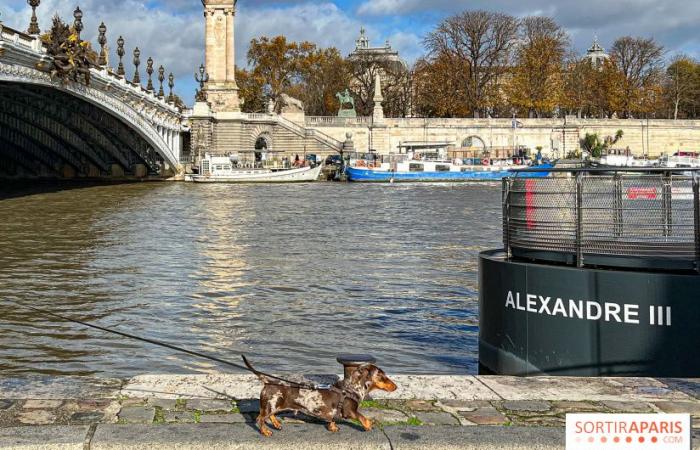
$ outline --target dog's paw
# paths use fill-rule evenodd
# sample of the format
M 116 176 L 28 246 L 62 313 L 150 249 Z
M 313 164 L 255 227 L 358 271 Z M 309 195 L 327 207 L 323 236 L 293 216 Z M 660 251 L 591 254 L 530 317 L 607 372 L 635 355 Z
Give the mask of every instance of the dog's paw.
M 339 429 L 336 423 L 334 422 L 330 423 L 327 426 L 328 431 L 335 433 L 339 431 Z
M 273 433 L 269 428 L 261 428 L 260 430 L 260 434 L 266 437 L 270 437 L 274 434 Z

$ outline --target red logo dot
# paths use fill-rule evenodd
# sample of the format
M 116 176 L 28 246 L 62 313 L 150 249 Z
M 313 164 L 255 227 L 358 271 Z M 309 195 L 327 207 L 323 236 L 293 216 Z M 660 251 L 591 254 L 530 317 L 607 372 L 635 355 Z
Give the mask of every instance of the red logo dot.
M 653 443 L 657 443 L 658 442 L 658 438 L 655 436 L 651 438 L 651 442 Z
M 645 438 L 643 437 L 639 437 L 639 443 L 643 443 L 645 442 Z
M 632 438 L 631 437 L 627 437 L 626 440 L 627 443 L 631 443 L 632 442 Z
M 616 443 L 619 443 L 620 442 L 620 438 L 618 437 L 616 437 L 612 440 Z
M 607 438 L 606 437 L 602 437 L 601 439 L 601 443 L 605 443 L 607 442 Z

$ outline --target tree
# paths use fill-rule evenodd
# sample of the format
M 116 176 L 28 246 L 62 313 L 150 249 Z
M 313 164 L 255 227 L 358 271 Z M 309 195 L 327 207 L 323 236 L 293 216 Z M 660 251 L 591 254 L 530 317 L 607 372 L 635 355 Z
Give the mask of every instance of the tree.
M 517 38 L 518 22 L 514 17 L 504 14 L 485 11 L 468 11 L 446 18 L 439 26 L 425 38 L 425 44 L 432 59 L 441 58 L 453 68 L 453 74 L 456 78 L 455 82 L 463 86 L 464 97 L 460 100 L 465 102 L 475 118 L 485 114 L 492 108 L 500 89 L 500 77 L 510 64 L 513 50 Z
M 584 139 L 581 140 L 581 148 L 589 153 L 593 158 L 600 158 L 605 150 L 606 150 L 621 140 L 624 134 L 622 130 L 618 130 L 615 136 L 608 136 L 601 141 L 598 134 L 593 134 L 587 133 Z
M 325 116 L 335 115 L 338 109 L 336 93 L 344 90 L 349 86 L 350 73 L 346 62 L 336 48 L 329 48 L 325 49 L 316 49 L 300 58 L 297 63 L 297 83 L 290 88 L 290 95 L 300 99 L 304 103 L 306 113 L 310 115 Z
M 243 112 L 252 113 L 264 112 L 266 109 L 266 98 L 263 91 L 265 80 L 259 75 L 247 70 L 236 68 L 236 78 L 239 89 L 239 95 L 244 101 L 242 106 Z
M 624 77 L 623 96 L 621 100 L 623 117 L 630 118 L 634 112 L 645 113 L 652 111 L 655 106 L 654 101 L 657 96 L 651 94 L 659 90 L 664 50 L 653 38 L 646 39 L 627 36 L 617 39 L 614 43 L 611 50 L 611 57 L 615 65 Z
M 441 118 L 466 117 L 471 112 L 466 103 L 462 100 L 465 96 L 464 84 L 456 82 L 458 78 L 454 77 L 454 69 L 445 55 L 440 55 L 431 59 L 421 59 L 416 63 L 413 76 L 413 82 L 415 95 L 414 102 L 414 113 L 423 117 L 437 117 Z
M 281 94 L 292 85 L 299 71 L 299 64 L 300 60 L 307 57 L 316 50 L 316 46 L 309 42 L 288 42 L 285 36 L 278 36 L 271 39 L 263 37 L 251 41 L 247 56 L 249 65 L 253 67 L 252 74 L 264 81 L 263 90 L 265 94 L 275 102 L 275 110 L 279 112 L 281 108 Z
M 665 94 L 670 104 L 672 113 L 671 117 L 675 120 L 679 118 L 679 114 L 683 117 L 690 118 L 694 118 L 700 95 L 700 66 L 696 61 L 685 55 L 680 55 L 675 57 L 666 70 Z
M 347 62 L 350 73 L 350 90 L 355 100 L 356 111 L 360 115 L 367 116 L 371 115 L 374 105 L 374 92 L 377 73 L 379 74 L 382 82 L 382 91 L 384 98 L 384 113 L 390 117 L 403 117 L 407 115 L 410 109 L 410 102 L 411 96 L 407 94 L 411 82 L 410 71 L 402 62 L 383 58 L 372 54 L 363 53 L 350 57 Z
M 569 38 L 567 34 L 552 18 L 535 16 L 526 18 L 521 21 L 521 33 L 520 43 L 516 52 L 516 65 L 513 70 L 513 75 L 508 88 L 511 102 L 515 108 L 527 111 L 530 117 L 540 117 L 553 111 L 559 104 L 563 95 L 563 77 L 564 59 L 569 42 Z

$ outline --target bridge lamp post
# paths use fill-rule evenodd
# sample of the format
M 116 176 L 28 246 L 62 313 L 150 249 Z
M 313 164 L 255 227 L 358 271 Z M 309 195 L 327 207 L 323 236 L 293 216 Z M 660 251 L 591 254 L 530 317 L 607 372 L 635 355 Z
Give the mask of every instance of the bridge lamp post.
M 139 71 L 139 66 L 141 62 L 140 59 L 141 53 L 138 47 L 137 46 L 133 52 L 133 63 L 135 67 L 135 73 L 133 79 L 133 83 L 139 85 L 140 85 L 141 81 Z
M 162 99 L 164 98 L 164 94 L 163 83 L 165 79 L 165 70 L 163 66 L 161 65 L 158 70 L 159 76 L 158 74 L 158 79 L 160 83 L 160 87 L 158 95 L 158 97 Z
M 81 39 L 81 33 L 83 29 L 83 22 L 82 24 L 83 13 L 78 6 L 76 8 L 73 14 L 75 20 L 74 23 L 74 28 L 77 34 L 78 40 L 79 42 Z
M 105 47 L 107 43 L 106 33 L 107 29 L 106 25 L 102 22 L 98 29 L 99 34 L 98 41 L 101 47 L 101 49 L 98 62 L 100 66 L 107 66 L 108 63 L 107 58 L 107 53 Z
M 29 27 L 27 33 L 31 35 L 40 35 L 40 29 L 38 25 L 38 20 L 36 14 L 36 9 L 40 4 L 40 0 L 27 0 L 27 2 L 32 8 L 32 15 Z
M 118 76 L 125 77 L 125 71 L 122 59 L 124 58 L 125 52 L 124 46 L 125 42 L 122 36 L 120 36 L 117 41 L 117 54 L 119 58 L 119 62 L 117 72 Z
M 150 56 L 147 61 L 147 67 L 146 71 L 148 75 L 147 91 L 152 93 L 154 89 L 152 81 L 152 75 L 154 71 L 153 66 L 154 62 L 152 58 Z
M 200 84 L 200 89 L 197 93 L 195 101 L 206 101 L 206 97 L 204 93 L 204 89 L 205 85 L 209 80 L 209 75 L 206 71 L 204 64 L 201 64 L 199 68 L 199 74 L 195 73 L 195 80 Z
M 170 73 L 168 78 L 169 82 L 168 84 L 170 90 L 169 95 L 167 101 L 172 104 L 175 100 L 173 93 L 173 89 L 175 85 L 175 78 L 173 74 L 174 73 Z

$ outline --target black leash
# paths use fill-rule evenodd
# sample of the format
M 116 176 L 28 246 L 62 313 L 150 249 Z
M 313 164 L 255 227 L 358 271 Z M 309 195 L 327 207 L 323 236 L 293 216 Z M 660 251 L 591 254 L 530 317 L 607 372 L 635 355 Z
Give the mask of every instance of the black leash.
M 142 337 L 119 331 L 110 329 L 65 316 L 46 310 L 26 305 L 10 300 L 5 300 L 5 302 L 11 303 L 18 307 L 34 311 L 43 315 L 50 316 L 64 321 L 78 324 L 104 332 L 166 348 L 193 356 L 217 362 L 232 367 L 251 372 L 256 375 L 265 377 L 304 389 L 319 390 L 317 389 L 336 390 L 341 390 L 329 385 L 315 385 L 293 381 L 259 371 L 250 364 L 244 355 L 241 356 L 246 366 L 237 364 L 213 356 L 179 347 L 174 345 L 152 339 Z

